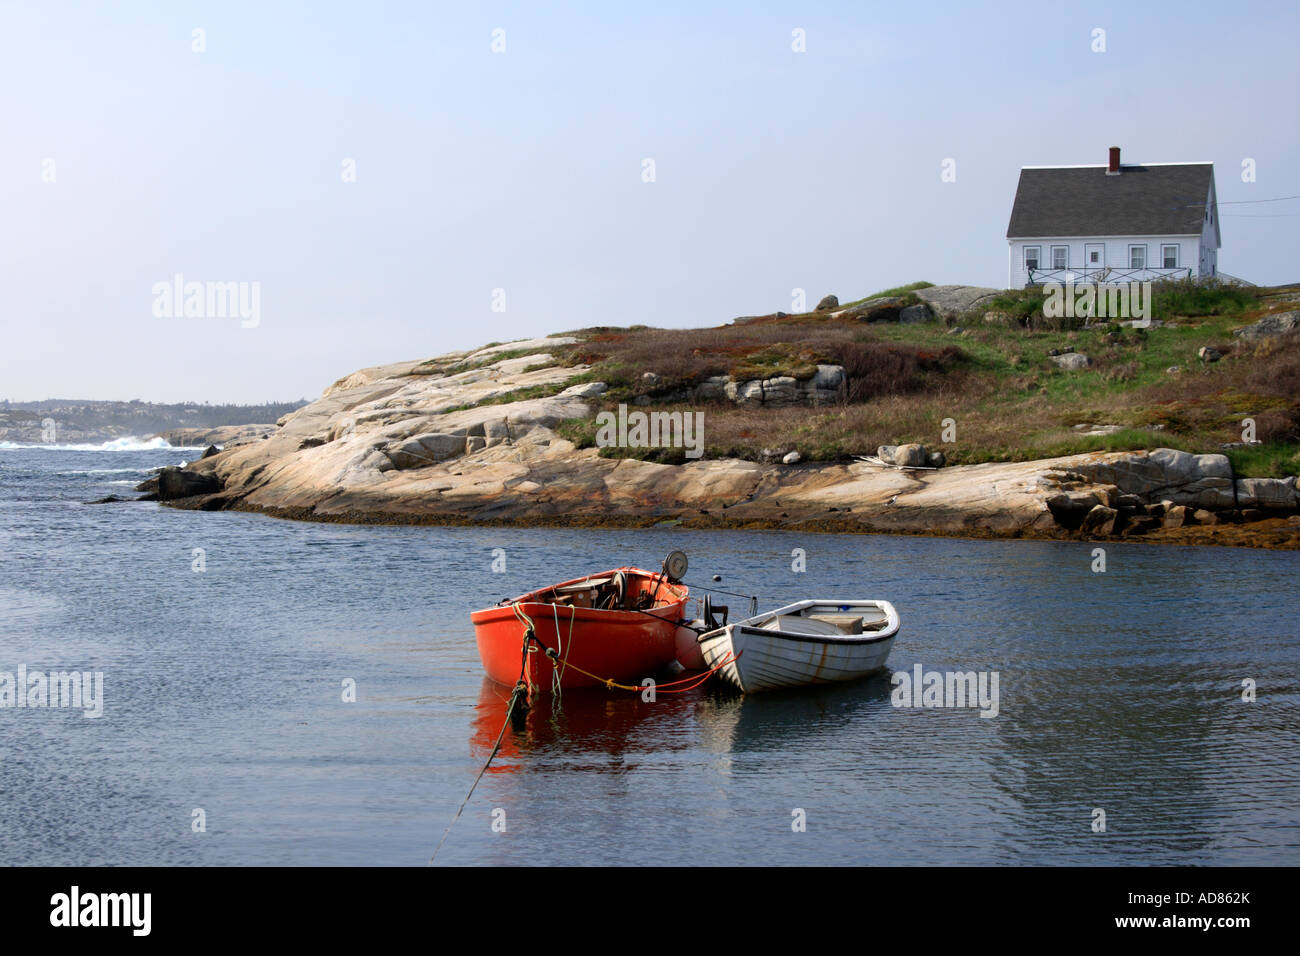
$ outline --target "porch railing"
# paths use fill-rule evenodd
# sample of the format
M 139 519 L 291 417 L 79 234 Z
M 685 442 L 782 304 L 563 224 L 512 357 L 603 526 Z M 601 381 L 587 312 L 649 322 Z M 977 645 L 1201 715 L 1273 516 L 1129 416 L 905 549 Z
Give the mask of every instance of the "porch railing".
M 1062 284 L 1096 284 L 1107 283 L 1114 284 L 1138 281 L 1165 281 L 1191 278 L 1193 270 L 1189 267 L 1168 268 L 1163 267 L 1122 268 L 1118 267 L 1077 268 L 1032 268 L 1028 270 L 1028 285 L 1040 285 L 1047 282 L 1056 282 Z

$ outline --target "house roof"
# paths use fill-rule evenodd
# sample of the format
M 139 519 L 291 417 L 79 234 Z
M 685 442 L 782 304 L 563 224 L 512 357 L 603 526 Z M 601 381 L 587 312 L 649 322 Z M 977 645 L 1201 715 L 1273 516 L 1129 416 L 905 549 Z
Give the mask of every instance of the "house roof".
M 1107 175 L 1107 166 L 1022 167 L 1006 238 L 1166 235 L 1196 235 L 1201 234 L 1207 196 L 1212 198 L 1213 166 L 1210 162 L 1149 165 L 1121 165 L 1119 175 Z

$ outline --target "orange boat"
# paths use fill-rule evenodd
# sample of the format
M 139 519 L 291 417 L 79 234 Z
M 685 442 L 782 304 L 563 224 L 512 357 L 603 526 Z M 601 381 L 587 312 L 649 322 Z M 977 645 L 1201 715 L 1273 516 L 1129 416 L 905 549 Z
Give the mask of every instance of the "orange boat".
M 489 678 L 511 687 L 522 677 L 530 689 L 543 691 L 605 685 L 606 680 L 635 684 L 676 659 L 676 638 L 689 590 L 667 571 L 652 572 L 630 566 L 571 580 L 535 591 L 471 614 L 478 650 Z

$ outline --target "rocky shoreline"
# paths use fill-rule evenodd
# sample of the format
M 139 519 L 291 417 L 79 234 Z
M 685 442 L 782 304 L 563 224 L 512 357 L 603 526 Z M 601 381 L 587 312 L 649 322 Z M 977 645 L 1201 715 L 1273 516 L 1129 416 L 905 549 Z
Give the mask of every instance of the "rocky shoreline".
M 562 422 L 591 417 L 605 384 L 587 379 L 588 368 L 561 365 L 546 348 L 566 340 L 542 339 L 363 370 L 334 383 L 320 399 L 263 428 L 250 428 L 184 469 L 169 469 L 140 488 L 173 507 L 256 512 L 283 518 L 349 523 L 591 527 L 774 528 L 812 532 L 897 533 L 1012 538 L 1122 540 L 1300 549 L 1296 479 L 1237 478 L 1224 455 L 1195 455 L 1169 449 L 1085 454 L 1045 460 L 942 467 L 942 452 L 907 446 L 882 448 L 880 458 L 843 463 L 704 459 L 675 464 L 602 456 L 598 448 L 579 448 L 557 431 Z M 819 369 L 819 386 L 839 381 L 833 368 Z M 746 401 L 746 389 L 733 387 L 723 400 Z

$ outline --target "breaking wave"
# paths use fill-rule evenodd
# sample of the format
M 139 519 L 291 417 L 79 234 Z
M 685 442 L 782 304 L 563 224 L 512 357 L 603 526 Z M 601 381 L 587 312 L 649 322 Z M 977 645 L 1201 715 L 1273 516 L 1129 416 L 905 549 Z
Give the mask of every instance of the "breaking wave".
M 0 441 L 0 450 L 38 449 L 68 451 L 121 452 L 132 452 L 156 450 L 192 450 L 203 446 L 173 446 L 160 437 L 146 439 L 133 436 L 127 436 L 97 444 L 90 443 L 58 444 L 25 443 L 6 441 Z

